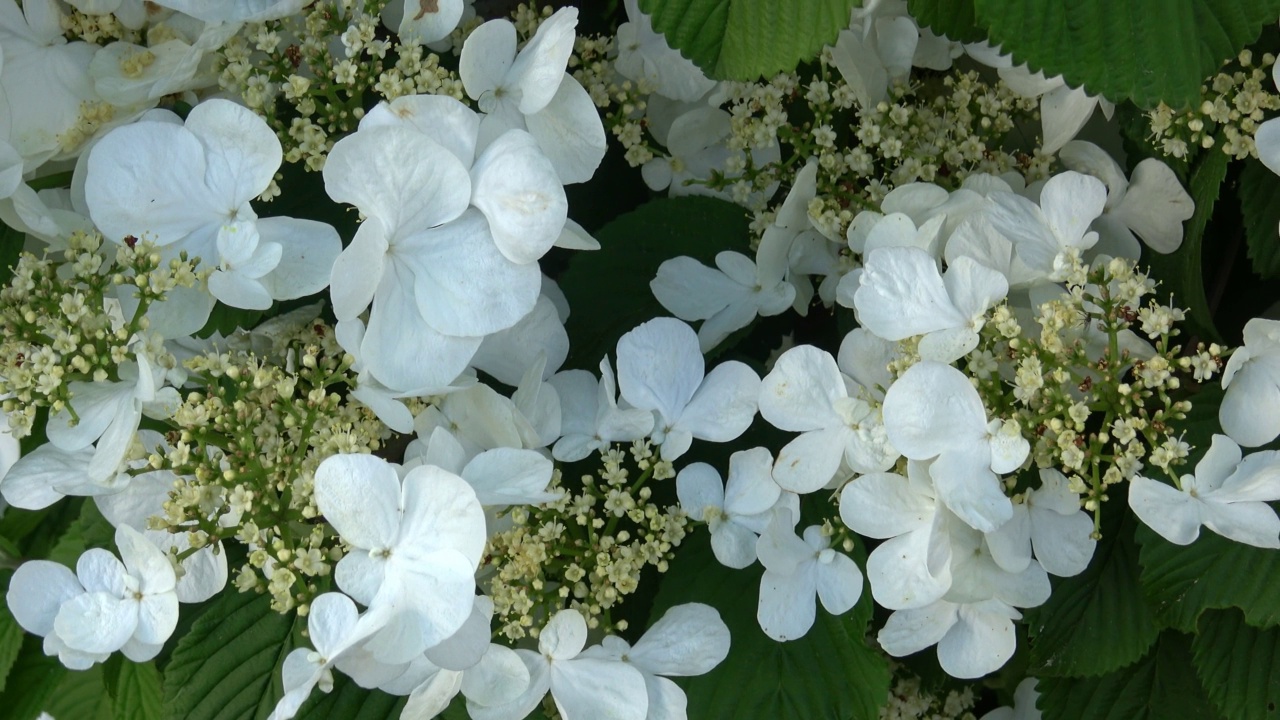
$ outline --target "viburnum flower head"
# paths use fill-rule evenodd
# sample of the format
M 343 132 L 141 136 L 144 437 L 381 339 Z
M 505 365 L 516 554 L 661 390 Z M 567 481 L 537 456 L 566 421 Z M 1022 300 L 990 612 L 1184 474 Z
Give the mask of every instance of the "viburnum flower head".
M 989 421 L 981 399 L 968 377 L 953 367 L 934 362 L 923 361 L 908 369 L 886 392 L 883 408 L 884 428 L 892 445 L 908 458 L 914 460 L 936 459 L 929 469 L 937 495 L 956 516 L 972 527 L 985 532 L 992 531 L 1012 519 L 1012 503 L 1004 493 L 997 473 L 1007 473 L 1019 469 L 1031 449 L 1015 424 L 996 420 Z
M 183 124 L 172 114 L 149 114 L 144 120 L 112 130 L 93 147 L 85 166 L 84 190 L 90 216 L 106 238 L 121 244 L 128 236 L 150 239 L 163 249 L 164 257 L 176 257 L 180 251 L 202 259 L 201 267 L 214 269 L 208 280 L 209 299 L 201 301 L 201 293 L 176 291 L 165 305 L 174 318 L 165 326 L 152 328 L 169 337 L 180 337 L 202 327 L 215 298 L 236 308 L 267 309 L 274 300 L 294 299 L 317 292 L 327 285 L 329 272 L 342 244 L 333 227 L 316 221 L 279 217 L 259 219 L 249 203 L 267 189 L 282 161 L 282 149 L 274 132 L 253 111 L 226 100 L 212 99 L 194 107 Z
M 755 417 L 760 380 L 752 369 L 738 361 L 723 362 L 704 376 L 704 361 L 696 333 L 686 324 L 673 318 L 657 318 L 641 325 L 621 337 L 617 346 L 618 383 L 622 398 L 636 408 L 652 411 L 656 415 L 652 438 L 660 445 L 663 459 L 674 460 L 688 450 L 694 438 L 715 442 L 729 442 L 744 433 Z
M 374 456 L 340 454 L 329 457 L 316 469 L 314 487 L 316 506 L 351 549 L 335 566 L 335 580 L 342 590 L 371 610 L 386 606 L 396 612 L 386 628 L 371 643 L 371 651 L 385 663 L 404 662 L 453 635 L 471 614 L 475 589 L 474 574 L 482 556 L 486 535 L 484 513 L 474 491 L 463 479 L 428 464 L 410 470 L 401 480 L 394 465 Z
M 1186 545 L 1196 541 L 1201 525 L 1231 540 L 1263 548 L 1280 548 L 1280 519 L 1267 503 L 1280 500 L 1280 451 L 1259 452 L 1243 457 L 1239 446 L 1225 435 L 1214 435 L 1209 449 L 1196 466 L 1194 474 L 1183 475 L 1180 480 L 1181 489 L 1141 476 L 1134 477 L 1129 484 L 1129 505 L 1142 521 L 1168 541 L 1180 545 Z

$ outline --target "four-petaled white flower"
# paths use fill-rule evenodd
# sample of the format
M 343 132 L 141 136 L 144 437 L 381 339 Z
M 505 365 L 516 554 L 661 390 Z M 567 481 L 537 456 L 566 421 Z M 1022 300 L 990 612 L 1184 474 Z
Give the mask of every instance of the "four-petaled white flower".
M 766 571 L 762 574 L 757 618 L 764 633 L 777 641 L 794 640 L 804 636 L 815 621 L 817 599 L 832 614 L 839 615 L 849 611 L 857 602 L 863 589 L 863 575 L 852 559 L 830 547 L 830 538 L 824 535 L 820 526 L 810 526 L 804 530 L 803 539 L 794 534 L 794 519 L 789 508 L 778 508 L 758 541 L 756 551 Z
M 1229 539 L 1263 548 L 1280 548 L 1280 519 L 1267 503 L 1280 499 L 1280 451 L 1257 452 L 1242 458 L 1241 448 L 1226 435 L 1214 435 L 1210 448 L 1196 466 L 1194 474 L 1183 475 L 1180 480 L 1181 489 L 1138 475 L 1129 482 L 1129 505 L 1140 519 L 1168 541 L 1186 546 L 1196 540 L 1202 525 Z
M 772 478 L 773 456 L 764 447 L 735 452 L 730 458 L 728 480 L 722 485 L 719 473 L 707 463 L 692 463 L 681 470 L 677 476 L 677 491 L 681 506 L 690 518 L 707 523 L 711 536 L 711 547 L 718 561 L 730 568 L 745 568 L 756 561 L 756 540 L 771 518 L 769 512 L 781 500 L 799 516 L 798 497 L 792 493 L 784 493 Z

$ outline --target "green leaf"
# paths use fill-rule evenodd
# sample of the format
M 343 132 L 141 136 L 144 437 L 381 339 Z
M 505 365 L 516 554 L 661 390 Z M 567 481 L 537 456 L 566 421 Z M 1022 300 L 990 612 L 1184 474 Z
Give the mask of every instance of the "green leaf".
M 692 60 L 712 78 L 747 81 L 795 69 L 800 62 L 816 57 L 824 45 L 833 44 L 839 32 L 848 27 L 852 10 L 860 5 L 859 0 L 793 0 L 789 2 L 774 0 L 640 0 L 641 10 L 652 16 L 653 28 L 664 35 L 670 45 Z
M 920 26 L 930 28 L 935 34 L 944 35 L 950 39 L 966 43 L 979 42 L 986 39 L 987 32 L 976 24 L 976 13 L 973 0 L 909 0 L 908 5 L 911 15 L 916 18 Z
M 1128 99 L 1147 109 L 1162 101 L 1176 109 L 1198 104 L 1200 83 L 1244 47 L 1258 38 L 1264 25 L 1274 24 L 1280 13 L 1280 0 L 1129 0 L 1117 3 L 1112 0 L 974 0 L 979 25 L 989 29 L 992 41 L 1014 55 L 1015 63 L 1028 62 L 1033 70 L 1044 69 L 1047 76 L 1062 74 L 1071 87 L 1084 86 L 1090 94 L 1101 94 L 1113 101 Z
M 1205 291 L 1202 266 L 1203 251 L 1202 244 L 1205 228 L 1213 212 L 1230 160 L 1224 152 L 1210 152 L 1204 154 L 1192 174 L 1189 191 L 1195 204 L 1194 214 L 1186 224 L 1183 244 L 1174 252 L 1165 256 L 1144 247 L 1143 261 L 1150 265 L 1153 276 L 1161 281 L 1160 293 L 1172 293 L 1175 305 L 1188 310 L 1188 321 L 1206 340 L 1221 341 L 1212 317 Z
M 59 720 L 67 719 L 84 720 L 113 720 L 112 702 L 104 681 L 104 668 L 100 665 L 95 665 L 88 670 L 64 672 L 55 690 L 40 708 Z
M 162 709 L 163 701 L 161 677 L 153 662 L 135 663 L 126 659 L 120 665 L 119 674 L 115 682 L 113 710 L 116 720 L 158 720 L 163 717 Z
M 43 640 L 35 635 L 26 634 L 23 638 L 20 653 L 7 678 L 5 691 L 0 694 L 0 705 L 7 720 L 32 720 L 40 714 L 58 690 L 64 677 L 78 675 L 67 671 L 55 657 L 46 656 L 43 651 Z M 66 718 L 85 718 L 95 720 L 92 716 L 80 715 L 65 715 Z
M 280 684 L 280 666 L 293 645 L 295 619 L 272 611 L 269 596 L 228 591 L 223 593 L 193 625 L 190 633 L 180 640 L 164 670 L 163 686 L 165 716 L 187 720 L 247 720 L 267 717 L 283 693 Z
M 24 632 L 10 611 L 7 603 L 0 603 L 0 692 L 3 692 L 7 685 L 8 676 L 13 669 L 23 646 Z M 0 585 L 6 588 L 13 573 L 7 570 L 0 573 Z
M 1075 678 L 1051 677 L 1041 678 L 1037 687 L 1041 695 L 1037 706 L 1042 710 L 1044 720 L 1168 720 L 1174 718 L 1213 720 L 1217 716 L 1192 668 L 1190 649 L 1191 637 L 1178 633 L 1163 633 L 1149 654 L 1140 661 L 1113 673 L 1093 678 Z
M 1258 160 L 1250 159 L 1246 163 L 1240 177 L 1239 195 L 1246 234 L 1246 240 L 1253 271 L 1264 278 L 1280 278 L 1280 186 L 1275 175 Z
M 1137 539 L 1141 547 L 1139 558 L 1143 569 L 1141 579 L 1146 596 L 1158 618 L 1165 624 L 1186 632 L 1194 632 L 1200 615 L 1206 610 L 1236 607 L 1244 611 L 1246 622 L 1253 626 L 1262 628 L 1280 625 L 1280 552 L 1250 546 L 1226 539 L 1204 528 L 1199 538 L 1189 546 L 1174 545 L 1144 526 L 1138 529 Z
M 375 690 L 362 689 L 346 676 L 339 673 L 334 673 L 334 688 L 327 694 L 316 690 L 295 716 L 300 720 L 397 720 L 407 699 Z
M 688 696 L 688 720 L 807 718 L 838 718 L 842 720 L 875 720 L 887 697 L 890 681 L 889 665 L 881 652 L 868 646 L 864 636 L 872 607 L 869 590 L 865 589 L 858 605 L 843 617 L 832 616 L 819 606 L 814 627 L 800 640 L 780 643 L 762 634 L 756 616 L 758 591 L 762 569 L 757 565 L 745 570 L 733 570 L 720 565 L 711 553 L 708 534 L 700 530 L 682 544 L 662 582 L 651 617 L 656 622 L 669 607 L 686 602 L 703 602 L 716 608 L 731 631 L 730 655 L 707 675 L 676 679 Z
M 1089 567 L 1080 575 L 1055 582 L 1052 595 L 1045 605 L 1028 612 L 1027 623 L 1032 640 L 1030 651 L 1031 665 L 1028 673 L 1037 677 L 1101 675 L 1129 665 L 1143 656 L 1159 634 L 1154 615 L 1147 605 L 1138 580 L 1138 550 L 1133 539 L 1134 526 L 1125 514 L 1120 526 L 1105 529 Z
M 1199 632 L 1192 643 L 1193 661 L 1197 672 L 1210 698 L 1223 716 L 1237 720 L 1274 720 L 1280 701 L 1280 628 L 1260 630 L 1245 625 L 1241 613 L 1234 611 L 1209 611 L 1201 619 Z
M 681 197 L 655 200 L 601 228 L 596 235 L 602 249 L 574 255 L 559 282 L 572 310 L 565 327 L 574 341 L 566 366 L 595 370 L 604 354 L 613 354 L 618 338 L 638 325 L 657 316 L 669 316 L 648 287 L 662 261 L 685 254 L 710 265 L 718 252 L 730 249 L 748 253 L 749 223 L 745 210 L 731 203 L 706 197 Z

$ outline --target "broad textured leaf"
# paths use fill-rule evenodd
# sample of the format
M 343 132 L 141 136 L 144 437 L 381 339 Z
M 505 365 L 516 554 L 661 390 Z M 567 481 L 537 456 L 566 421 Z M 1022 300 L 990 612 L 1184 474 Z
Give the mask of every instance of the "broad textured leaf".
M 105 684 L 103 666 L 96 665 L 85 671 L 73 671 L 63 673 L 55 690 L 43 704 L 42 709 L 58 720 L 111 720 L 116 717 L 112 712 L 112 701 Z
M 1194 672 L 1191 661 L 1191 637 L 1179 633 L 1165 632 L 1148 655 L 1138 662 L 1113 673 L 1094 678 L 1041 678 L 1037 688 L 1040 693 L 1038 706 L 1042 711 L 1044 720 L 1169 720 L 1175 718 L 1211 720 L 1218 717 Z
M 24 636 L 24 632 L 9 610 L 7 603 L 0 603 L 0 693 L 6 689 L 9 674 L 13 670 L 22 648 Z M 7 588 L 13 571 L 5 570 L 0 573 L 0 587 Z
M 920 26 L 930 28 L 935 34 L 944 35 L 950 39 L 966 43 L 983 41 L 987 36 L 987 32 L 976 24 L 976 14 L 973 0 L 908 0 L 909 12 L 916 18 Z
M 1088 568 L 1080 575 L 1055 581 L 1052 595 L 1046 604 L 1027 613 L 1027 627 L 1032 638 L 1030 674 L 1037 677 L 1060 676 L 1095 676 L 1116 670 L 1132 663 L 1144 655 L 1159 634 L 1153 613 L 1147 605 L 1138 581 L 1139 568 L 1132 521 L 1105 531 Z
M 368 690 L 361 688 L 343 674 L 335 673 L 333 690 L 327 694 L 316 690 L 295 716 L 300 720 L 397 720 L 407 699 L 375 690 Z
M 1248 253 L 1254 272 L 1264 278 L 1280 278 L 1280 179 L 1260 162 L 1252 159 L 1247 161 L 1240 177 L 1239 195 L 1246 234 Z
M 704 197 L 684 197 L 655 200 L 615 220 L 595 233 L 602 249 L 574 254 L 559 282 L 572 310 L 565 328 L 574 340 L 566 366 L 596 371 L 602 355 L 613 355 L 618 337 L 653 317 L 669 315 L 652 294 L 649 285 L 662 261 L 684 254 L 711 265 L 716 254 L 726 249 L 748 253 L 749 221 L 745 210 L 728 202 Z
M 179 641 L 165 670 L 163 682 L 165 716 L 188 720 L 247 720 L 267 717 L 281 695 L 279 668 L 292 646 L 295 618 L 278 614 L 271 609 L 269 596 L 227 591 L 222 594 L 194 624 L 190 632 Z
M 1259 720 L 1274 719 L 1280 706 L 1280 629 L 1259 630 L 1246 625 L 1240 613 L 1235 611 L 1210 611 L 1201 620 L 1198 634 L 1192 642 L 1193 661 L 1197 672 L 1210 698 L 1223 716 L 1237 720 Z
M 163 716 L 162 708 L 163 702 L 161 677 L 153 662 L 135 663 L 126 659 L 121 664 L 115 684 L 113 709 L 116 720 L 160 720 Z
M 664 34 L 669 44 L 694 62 L 711 78 L 747 81 L 781 72 L 794 70 L 799 62 L 815 57 L 825 45 L 834 43 L 839 32 L 848 27 L 852 10 L 861 4 L 856 0 L 811 0 L 784 2 L 773 0 L 640 0 L 641 9 L 652 16 L 654 30 Z
M 1205 228 L 1214 210 L 1227 169 L 1229 158 L 1224 152 L 1210 152 L 1203 154 L 1200 162 L 1193 171 L 1190 184 L 1190 193 L 1195 204 L 1195 212 L 1185 226 L 1184 240 L 1179 249 L 1167 256 L 1153 252 L 1144 246 L 1143 262 L 1150 265 L 1153 277 L 1161 279 L 1160 293 L 1171 293 L 1178 306 L 1188 310 L 1188 320 L 1206 340 L 1220 341 L 1208 303 L 1204 287 L 1202 263 L 1203 255 L 1202 244 Z
M 801 639 L 781 644 L 764 635 L 755 619 L 761 568 L 757 564 L 745 570 L 731 570 L 719 564 L 712 555 L 706 533 L 700 531 L 682 545 L 663 580 L 651 618 L 658 619 L 669 607 L 686 602 L 702 602 L 716 607 L 731 632 L 730 655 L 709 674 L 676 680 L 688 694 L 688 720 L 804 718 L 839 718 L 843 720 L 874 720 L 887 698 L 890 676 L 886 660 L 881 651 L 867 646 L 864 635 L 871 611 L 870 589 L 865 589 L 857 606 L 846 616 L 834 617 L 819 607 L 814 627 Z
M 1185 547 L 1171 544 L 1144 526 L 1138 529 L 1137 538 L 1141 546 L 1142 584 L 1151 606 L 1163 623 L 1187 632 L 1193 632 L 1201 613 L 1206 610 L 1235 607 L 1243 609 L 1247 624 L 1262 628 L 1280 625 L 1280 552 L 1249 546 L 1226 539 L 1206 529 L 1195 542 Z
M 27 633 L 23 638 L 21 650 L 7 678 L 5 691 L 0 694 L 0 705 L 7 720 L 32 720 L 45 710 L 50 698 L 56 693 L 65 676 L 72 675 L 59 662 L 56 657 L 45 656 L 42 649 L 42 638 Z M 66 717 L 81 717 L 77 714 Z M 96 720 L 90 716 L 87 720 Z
M 1130 99 L 1142 107 L 1153 107 L 1162 100 L 1176 109 L 1199 103 L 1199 84 L 1241 48 L 1257 39 L 1264 25 L 1274 24 L 1280 13 L 1280 0 L 1130 0 L 1121 3 L 1108 0 L 974 0 L 979 25 L 988 28 L 993 42 L 1014 54 L 1016 62 L 1027 62 L 1035 69 L 1045 68 L 1047 76 L 1062 74 L 1069 84 L 1116 101 Z

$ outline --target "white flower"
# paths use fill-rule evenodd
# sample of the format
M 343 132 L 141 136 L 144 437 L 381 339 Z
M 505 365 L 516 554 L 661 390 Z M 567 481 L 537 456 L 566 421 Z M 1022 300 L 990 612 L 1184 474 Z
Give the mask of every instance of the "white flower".
M 25 630 L 45 636 L 45 654 L 57 654 L 68 667 L 83 669 L 120 649 L 128 659 L 142 663 L 155 657 L 176 626 L 178 615 L 178 600 L 175 594 L 175 573 L 166 556 L 135 529 L 121 525 L 114 536 L 124 564 L 106 549 L 92 549 L 79 556 L 75 577 L 65 568 L 49 561 L 34 561 L 22 565 L 11 580 L 7 599 L 16 619 Z
M 873 473 L 859 476 L 842 488 L 840 499 L 840 517 L 847 527 L 862 535 L 885 540 L 872 551 L 867 559 L 866 570 L 875 600 L 884 607 L 896 610 L 923 607 L 941 598 L 952 585 L 950 537 L 944 525 L 948 513 L 943 512 L 925 462 L 913 461 L 908 462 L 908 474 L 906 478 L 894 473 Z
M 518 720 L 527 717 L 549 690 L 562 720 L 595 720 L 602 717 L 617 720 L 644 720 L 648 713 L 648 694 L 644 677 L 632 664 L 608 657 L 605 653 L 583 652 L 587 637 L 587 623 L 578 610 L 566 609 L 555 614 L 538 635 L 538 651 L 516 650 L 529 671 L 530 685 L 526 691 L 509 703 L 484 706 L 468 701 L 468 711 L 473 720 Z
M 1128 250 L 1123 256 L 1137 258 L 1140 248 L 1131 236 L 1136 233 L 1152 249 L 1165 254 L 1176 250 L 1182 242 L 1182 223 L 1193 215 L 1195 204 L 1168 165 L 1156 158 L 1143 159 L 1134 169 L 1131 181 L 1125 177 L 1123 170 L 1110 155 L 1091 142 L 1072 141 L 1063 146 L 1059 154 L 1061 161 L 1068 169 L 1093 175 L 1106 183 L 1108 194 L 1104 213 L 1095 222 L 1095 229 L 1112 250 Z M 1123 253 L 1111 252 L 1114 257 Z
M 942 599 L 921 608 L 894 611 L 878 635 L 879 642 L 890 655 L 901 657 L 937 644 L 937 655 L 943 669 L 953 677 L 969 679 L 982 676 L 998 669 L 1012 656 L 1016 648 L 1016 635 L 1013 621 L 1022 616 L 1015 608 L 1039 606 L 1049 598 L 1051 589 L 1046 572 L 1035 562 L 1019 573 L 1006 572 L 994 561 L 981 533 L 959 523 L 949 522 L 947 526 L 951 534 L 953 585 Z
M 854 10 L 851 28 L 841 32 L 831 52 L 832 59 L 846 82 L 855 94 L 861 108 L 873 108 L 880 102 L 887 99 L 889 84 L 906 80 L 910 72 L 920 35 L 918 28 L 911 17 L 884 12 L 893 9 L 893 3 L 871 3 L 866 9 Z
M 341 589 L 371 609 L 387 607 L 397 611 L 372 651 L 386 662 L 404 662 L 455 633 L 471 613 L 475 571 L 483 551 L 486 533 L 483 512 L 473 490 L 464 480 L 439 468 L 423 466 L 410 470 L 401 482 L 394 467 L 382 459 L 367 455 L 332 455 L 315 470 L 315 504 L 351 549 L 335 567 L 335 580 Z
M 1092 518 L 1081 508 L 1079 494 L 1069 491 L 1067 478 L 1057 469 L 1047 468 L 1039 471 L 1041 488 L 1027 490 L 1024 502 L 1013 505 L 1013 518 L 996 530 L 986 534 L 986 541 L 996 562 L 1007 571 L 1020 572 L 1030 563 L 1032 549 L 1040 564 L 1048 573 L 1064 577 L 1076 576 L 1087 567 L 1097 544 L 1091 536 L 1094 529 Z
M 980 720 L 1041 720 L 1042 715 L 1037 706 L 1039 694 L 1036 690 L 1037 678 L 1027 677 L 1019 683 L 1014 694 L 1014 707 L 1000 707 L 985 714 Z
M 1247 323 L 1243 331 L 1244 346 L 1234 350 L 1224 370 L 1221 382 L 1226 391 L 1219 412 L 1219 421 L 1225 433 L 1241 446 L 1252 447 L 1263 445 L 1280 435 L 1280 321 L 1254 318 Z
M 851 609 L 860 597 L 863 585 L 863 577 L 853 560 L 829 547 L 830 538 L 823 535 L 821 526 L 811 526 L 805 529 L 802 540 L 794 534 L 792 511 L 786 508 L 775 509 L 773 516 L 757 544 L 757 553 L 765 571 L 762 575 L 757 617 L 765 634 L 778 641 L 793 640 L 805 636 L 816 618 L 815 601 L 820 599 L 823 607 L 836 616 Z
M 91 218 L 107 238 L 121 244 L 128 235 L 152 240 L 162 248 L 166 259 L 183 252 L 202 259 L 202 267 L 216 267 L 209 280 L 209 293 L 234 307 L 265 309 L 275 300 L 293 299 L 317 292 L 327 284 L 329 272 L 342 246 L 336 230 L 324 223 L 281 217 L 259 219 L 249 203 L 267 189 L 282 161 L 281 146 L 274 132 L 254 112 L 226 100 L 212 99 L 193 108 L 184 124 L 158 116 L 112 130 L 94 146 L 85 165 L 85 198 Z M 157 330 L 168 337 L 180 337 L 202 327 L 212 304 L 187 309 L 175 326 Z
M 1091 223 L 1102 214 L 1106 201 L 1106 188 L 1098 178 L 1069 171 L 1050 178 L 1041 191 L 1039 205 L 1015 193 L 994 192 L 989 195 L 991 202 L 986 215 L 992 227 L 1010 241 L 1021 261 L 1042 278 L 1053 278 L 1059 267 L 1063 252 L 1089 250 L 1098 240 L 1098 233 L 1089 230 Z
M 843 460 L 854 472 L 879 472 L 889 469 L 899 455 L 887 438 L 879 409 L 868 402 L 870 394 L 844 376 L 831 354 L 812 346 L 802 345 L 788 350 L 779 357 L 772 370 L 761 382 L 759 409 L 765 420 L 779 429 L 803 433 L 780 450 L 774 470 L 774 478 L 782 488 L 802 494 L 812 492 L 828 484 L 836 475 Z
M 547 156 L 564 184 L 589 180 L 605 154 L 606 140 L 602 122 L 590 96 L 577 80 L 565 72 L 574 43 L 577 8 L 562 8 L 540 25 L 533 38 L 518 53 L 515 26 L 507 20 L 492 20 L 473 31 L 464 44 L 459 61 L 459 73 L 467 93 L 486 114 L 480 126 L 479 148 L 483 148 L 508 129 L 527 129 Z
M 1029 443 L 1011 427 L 996 420 L 988 423 L 986 412 L 977 391 L 964 374 L 952 367 L 924 360 L 908 369 L 887 391 L 882 409 L 885 430 L 891 443 L 905 456 L 914 460 L 938 459 L 929 467 L 939 499 L 965 523 L 984 532 L 994 530 L 1012 518 L 1012 503 L 1005 495 L 996 473 L 1012 472 L 1021 466 L 1029 452 Z
M 654 412 L 656 419 L 652 436 L 660 446 L 663 460 L 675 460 L 687 451 L 694 438 L 716 442 L 729 442 L 745 432 L 755 416 L 760 379 L 747 365 L 735 361 L 723 362 L 704 377 L 704 362 L 696 334 L 687 324 L 671 318 L 657 318 L 641 325 L 621 337 L 617 346 L 618 382 L 622 398 L 634 407 Z
M 734 332 L 750 324 L 757 316 L 775 316 L 790 308 L 796 296 L 795 287 L 784 279 L 786 271 L 785 258 L 760 264 L 737 252 L 723 250 L 715 257 L 716 269 L 709 268 L 686 255 L 663 261 L 650 287 L 656 298 L 671 313 L 686 321 L 704 320 L 698 331 L 700 347 L 705 352 L 713 348 Z
M 1241 448 L 1226 435 L 1214 435 L 1210 448 L 1196 466 L 1194 475 L 1184 475 L 1180 480 L 1181 490 L 1139 475 L 1130 481 L 1129 504 L 1140 519 L 1168 541 L 1180 545 L 1190 544 L 1197 538 L 1202 525 L 1229 539 L 1262 548 L 1280 548 L 1280 519 L 1267 503 L 1280 499 L 1280 454 L 1276 451 L 1259 452 L 1242 459 Z
M 919 353 L 922 359 L 950 364 L 976 348 L 987 311 L 1007 296 L 1009 285 L 1003 275 L 965 256 L 957 257 L 944 274 L 938 271 L 936 260 L 924 250 L 914 247 L 884 247 L 868 253 L 853 301 L 862 325 L 885 340 L 901 340 L 917 335 L 923 335 L 919 343 Z
M 377 626 L 378 619 L 371 612 L 360 617 L 353 601 L 343 593 L 331 592 L 316 597 L 311 603 L 307 621 L 309 638 L 315 650 L 296 648 L 286 657 L 282 667 L 283 696 L 278 702 L 268 720 L 287 720 L 294 716 L 316 686 L 328 693 L 333 687 L 332 666 L 358 642 L 368 636 Z
M 659 620 L 650 627 L 634 646 L 615 636 L 606 636 L 598 648 L 590 648 L 582 656 L 607 657 L 632 665 L 643 674 L 648 694 L 648 720 L 672 720 L 685 716 L 687 701 L 683 690 L 667 677 L 700 675 L 710 671 L 727 656 L 730 646 L 729 630 L 713 607 L 697 603 L 687 603 L 670 608 Z
M 676 480 L 680 504 L 691 519 L 706 522 L 711 535 L 711 546 L 717 560 L 728 567 L 739 569 L 755 563 L 757 538 L 770 519 L 769 511 L 782 499 L 783 492 L 772 478 L 773 455 L 763 447 L 733 453 L 730 458 L 728 480 L 723 485 L 717 470 L 705 463 L 693 463 L 680 470 Z M 798 518 L 798 501 L 793 508 Z

